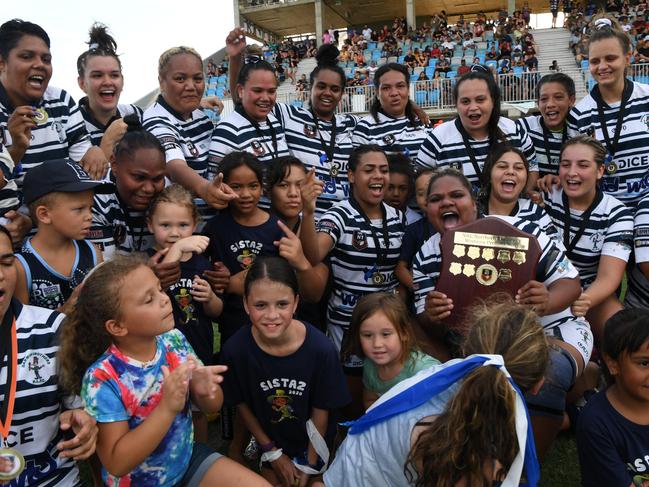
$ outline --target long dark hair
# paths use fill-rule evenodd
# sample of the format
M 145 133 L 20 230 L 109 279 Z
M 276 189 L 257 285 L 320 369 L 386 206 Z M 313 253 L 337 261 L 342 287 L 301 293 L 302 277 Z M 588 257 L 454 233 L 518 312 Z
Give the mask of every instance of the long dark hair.
M 477 198 L 477 202 L 481 211 L 488 215 L 489 199 L 492 190 L 491 179 L 491 174 L 494 166 L 502 156 L 508 153 L 514 153 L 520 157 L 524 164 L 529 178 L 529 163 L 523 152 L 516 148 L 508 144 L 496 144 L 491 150 L 485 161 L 481 177 L 481 188 Z
M 506 142 L 506 137 L 498 125 L 501 114 L 501 94 L 499 88 L 491 74 L 483 71 L 472 71 L 465 74 L 458 80 L 453 89 L 453 95 L 456 105 L 458 104 L 459 88 L 462 83 L 471 80 L 483 80 L 487 85 L 489 94 L 492 100 L 493 108 L 492 112 L 489 118 L 487 126 L 489 137 L 492 141 Z
M 380 80 L 383 75 L 391 71 L 396 71 L 404 75 L 406 83 L 409 87 L 410 80 L 410 76 L 408 67 L 404 65 L 396 63 L 388 63 L 377 69 L 374 78 L 374 85 L 377 92 L 370 108 L 370 113 L 377 124 L 378 122 L 378 114 L 383 111 L 378 96 L 378 92 L 380 88 Z M 409 99 L 406 105 L 405 114 L 409 121 L 410 125 L 415 126 L 419 123 L 417 116 L 415 114 L 412 101 Z

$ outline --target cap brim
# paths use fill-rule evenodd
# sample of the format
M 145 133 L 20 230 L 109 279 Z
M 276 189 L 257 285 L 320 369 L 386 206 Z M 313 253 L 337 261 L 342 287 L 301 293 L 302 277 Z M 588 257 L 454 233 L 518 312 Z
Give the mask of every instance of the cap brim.
M 70 193 L 87 191 L 88 190 L 93 190 L 97 194 L 110 194 L 116 192 L 116 187 L 111 181 L 103 181 L 92 180 L 88 181 L 78 181 L 72 184 L 62 186 L 56 189 L 56 191 L 63 192 L 70 192 Z

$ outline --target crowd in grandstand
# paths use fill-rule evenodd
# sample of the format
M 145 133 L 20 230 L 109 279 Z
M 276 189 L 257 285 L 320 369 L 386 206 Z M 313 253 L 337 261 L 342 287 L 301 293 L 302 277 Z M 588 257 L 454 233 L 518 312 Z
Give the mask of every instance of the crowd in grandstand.
M 333 28 L 317 51 L 313 40 L 283 42 L 252 50 L 238 27 L 226 39 L 227 61 L 205 63 L 193 48 L 178 46 L 161 53 L 158 65 L 160 96 L 146 109 L 119 103 L 124 81 L 116 43 L 104 25 L 95 24 L 77 63 L 79 85 L 86 95 L 77 105 L 65 90 L 49 86 L 52 70 L 49 35 L 38 25 L 15 18 L 0 27 L 0 486 L 67 486 L 88 484 L 154 486 L 380 486 L 537 485 L 545 457 L 561 429 L 575 429 L 583 486 L 649 486 L 649 251 L 649 86 L 632 77 L 629 60 L 643 57 L 647 4 L 607 1 L 607 14 L 564 0 L 574 51 L 593 79 L 589 94 L 577 101 L 574 80 L 553 64 L 552 74 L 530 79 L 525 89 L 535 95 L 539 112 L 515 121 L 501 114 L 504 87 L 494 74 L 539 69 L 528 9 L 449 24 L 444 11 L 414 31 L 400 17 L 380 28 L 350 28 L 344 41 Z M 442 291 L 445 272 L 475 277 L 479 287 L 513 277 L 492 265 L 452 264 L 442 250 L 459 227 L 477 223 L 538 242 L 538 263 L 520 286 L 471 306 Z M 448 87 L 458 116 L 435 126 L 410 96 L 411 80 L 458 78 Z M 496 233 L 493 242 L 510 242 L 510 250 L 454 245 L 454 257 L 524 264 L 521 240 L 500 239 L 509 233 Z M 366 117 L 339 111 L 346 88 L 371 83 L 376 90 Z M 283 74 L 294 83 L 306 102 L 300 106 L 277 102 L 277 87 Z M 227 456 L 211 450 L 209 419 L 221 417 L 221 435 L 229 440 Z M 208 115 L 228 89 L 236 107 L 215 124 Z M 315 56 L 315 69 L 296 80 L 297 60 Z M 78 463 L 87 460 L 86 473 L 80 477 Z

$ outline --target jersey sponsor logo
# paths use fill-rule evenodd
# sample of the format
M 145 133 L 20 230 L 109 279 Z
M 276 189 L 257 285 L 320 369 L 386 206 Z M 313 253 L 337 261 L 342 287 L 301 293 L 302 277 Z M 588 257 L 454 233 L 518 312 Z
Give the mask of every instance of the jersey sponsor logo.
M 649 228 L 639 228 L 635 229 L 635 235 L 636 237 L 649 236 Z
M 604 238 L 600 232 L 596 232 L 591 235 L 590 238 L 592 245 L 592 250 L 596 252 L 597 252 L 601 251 Z
M 641 193 L 649 187 L 649 174 L 645 174 L 644 178 L 634 179 L 626 182 L 627 188 L 627 193 L 634 194 Z M 608 191 L 603 187 L 602 187 L 603 191 Z
M 341 293 L 341 301 L 344 306 L 353 307 L 355 306 L 359 298 L 359 295 L 348 293 Z
M 649 247 L 649 240 L 641 239 L 643 240 L 636 240 L 635 242 L 635 246 L 636 248 L 643 247 Z
M 48 381 L 52 374 L 52 360 L 44 354 L 36 351 L 32 351 L 25 356 L 21 364 L 24 375 L 24 380 L 33 385 L 39 385 Z
M 352 235 L 352 245 L 355 249 L 360 251 L 365 250 L 368 246 L 366 235 L 360 230 L 355 230 Z

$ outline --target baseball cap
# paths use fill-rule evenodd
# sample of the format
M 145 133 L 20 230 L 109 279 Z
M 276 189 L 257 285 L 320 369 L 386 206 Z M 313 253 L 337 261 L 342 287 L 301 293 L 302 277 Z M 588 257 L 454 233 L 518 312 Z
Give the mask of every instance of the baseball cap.
M 45 162 L 38 166 L 30 169 L 25 176 L 23 182 L 23 188 L 24 203 L 28 205 L 45 195 L 54 192 L 62 192 L 73 193 L 91 190 L 102 194 L 113 193 L 116 189 L 110 181 L 100 181 L 91 179 L 88 173 L 77 163 L 68 159 L 58 159 Z

